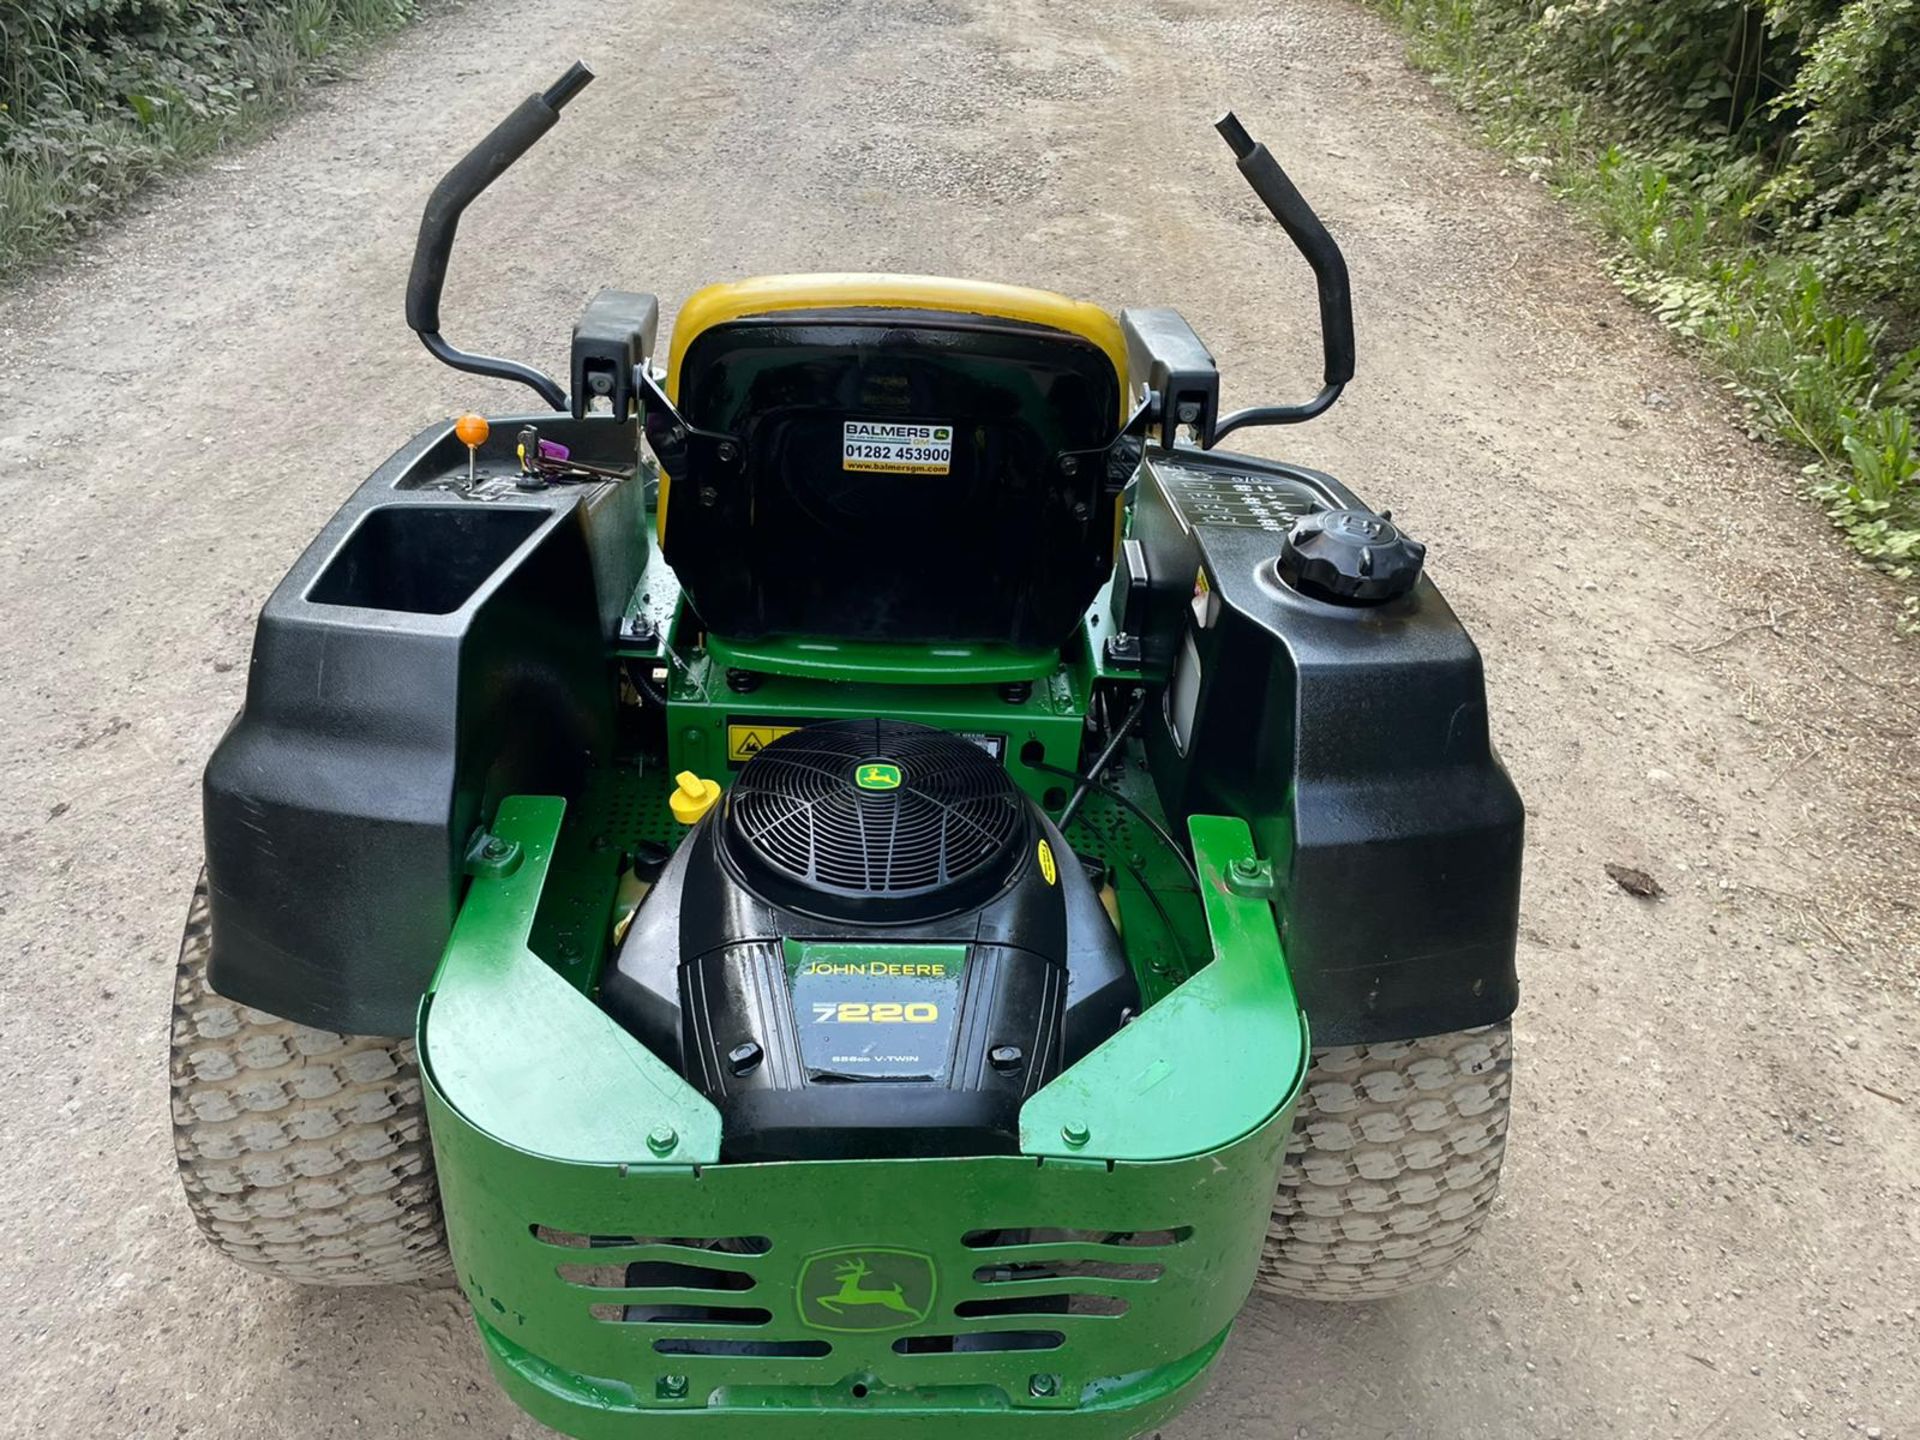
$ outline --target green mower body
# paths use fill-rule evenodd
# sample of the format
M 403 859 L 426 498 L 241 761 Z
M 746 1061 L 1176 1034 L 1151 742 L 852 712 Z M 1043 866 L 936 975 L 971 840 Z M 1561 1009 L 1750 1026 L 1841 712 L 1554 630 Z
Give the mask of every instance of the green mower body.
M 492 833 L 512 848 L 509 873 L 476 877 L 421 1015 L 420 1038 L 438 1169 L 458 1271 L 497 1377 L 525 1408 L 563 1432 L 590 1437 L 675 1433 L 807 1436 L 870 1430 L 918 1434 L 1133 1433 L 1167 1416 L 1210 1365 L 1251 1283 L 1307 1050 L 1266 897 L 1235 890 L 1236 864 L 1262 878 L 1245 825 L 1218 817 L 1193 822 L 1214 957 L 1191 979 L 1023 1105 L 1019 1155 L 723 1164 L 720 1114 L 698 1091 L 629 1036 L 528 947 L 565 816 L 562 801 L 524 798 L 504 804 Z M 629 1284 L 634 1264 L 654 1265 L 646 1284 Z
M 1222 121 L 1249 179 L 1316 266 L 1328 332 L 1327 389 L 1312 404 L 1220 415 L 1213 359 L 1173 311 L 1104 312 L 1040 292 L 901 276 L 780 277 L 705 290 L 682 306 L 662 369 L 653 297 L 603 291 L 575 330 L 571 393 L 525 367 L 457 352 L 439 336 L 438 294 L 456 217 L 585 83 L 573 71 L 454 170 L 428 207 L 408 314 L 432 351 L 460 368 L 531 384 L 561 412 L 434 426 L 353 495 L 264 607 L 244 707 L 206 774 L 210 990 L 229 1001 L 340 1035 L 412 1036 L 452 1263 L 499 1381 L 536 1418 L 576 1437 L 1138 1434 L 1173 1414 L 1212 1366 L 1259 1267 L 1313 1045 L 1364 1047 L 1503 1023 L 1514 1009 L 1521 807 L 1489 744 L 1480 657 L 1399 531 L 1328 475 L 1213 449 L 1229 430 L 1317 415 L 1351 375 L 1352 341 L 1339 253 L 1264 150 Z

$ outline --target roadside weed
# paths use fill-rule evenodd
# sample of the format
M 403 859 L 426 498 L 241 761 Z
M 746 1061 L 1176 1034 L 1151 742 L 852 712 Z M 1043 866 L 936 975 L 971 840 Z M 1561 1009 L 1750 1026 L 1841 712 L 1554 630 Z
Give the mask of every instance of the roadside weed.
M 1573 0 L 1543 7 L 1526 0 L 1375 0 L 1408 30 L 1410 55 L 1474 118 L 1486 137 L 1593 223 L 1614 250 L 1608 267 L 1620 286 L 1701 350 L 1747 407 L 1756 433 L 1807 451 L 1806 490 L 1864 557 L 1898 579 L 1920 576 L 1920 456 L 1914 422 L 1920 402 L 1920 162 L 1912 131 L 1920 100 L 1898 56 L 1920 38 L 1920 0 L 1779 0 L 1767 5 L 1704 0 Z M 1901 628 L 1920 629 L 1920 593 L 1905 603 Z

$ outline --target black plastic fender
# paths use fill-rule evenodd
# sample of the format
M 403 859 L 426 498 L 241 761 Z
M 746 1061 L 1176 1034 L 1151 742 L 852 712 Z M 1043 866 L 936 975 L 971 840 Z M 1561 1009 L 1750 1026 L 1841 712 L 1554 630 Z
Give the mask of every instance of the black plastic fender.
M 1292 977 L 1317 1045 L 1374 1043 L 1452 1031 L 1505 1019 L 1517 1006 L 1516 948 L 1524 822 L 1521 798 L 1492 748 L 1480 652 L 1430 579 L 1420 576 L 1407 593 L 1379 604 L 1335 604 L 1290 587 L 1277 563 L 1288 529 L 1309 514 L 1360 508 L 1360 501 L 1330 477 L 1293 466 L 1185 448 L 1148 454 L 1131 531 L 1148 559 L 1145 672 L 1165 681 L 1148 734 L 1148 754 L 1162 802 L 1179 829 L 1194 812 L 1245 817 L 1276 872 L 1278 916 Z
M 462 890 L 467 844 L 499 799 L 509 793 L 577 794 L 589 767 L 611 757 L 614 719 L 607 647 L 646 557 L 643 480 L 603 481 L 523 493 L 497 482 L 489 499 L 464 495 L 468 452 L 443 425 L 418 436 L 364 484 L 333 517 L 266 602 L 257 626 L 244 706 L 206 767 L 203 801 L 212 926 L 209 979 L 219 994 L 300 1023 L 351 1033 L 405 1035 L 446 941 Z M 543 431 L 584 459 L 632 462 L 633 426 L 539 418 Z M 496 421 L 486 456 L 499 471 L 517 422 Z

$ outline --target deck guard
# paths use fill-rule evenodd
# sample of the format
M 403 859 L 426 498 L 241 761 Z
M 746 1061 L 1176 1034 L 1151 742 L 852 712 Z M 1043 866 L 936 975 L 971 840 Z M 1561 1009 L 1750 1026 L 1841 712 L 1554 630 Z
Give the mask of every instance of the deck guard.
M 557 798 L 511 798 L 493 832 L 514 848 L 509 862 L 475 879 L 420 1020 L 434 1146 L 457 1268 L 498 1379 L 541 1421 L 579 1437 L 692 1434 L 812 1437 L 914 1423 L 914 1435 L 1133 1434 L 1170 1415 L 1212 1362 L 1252 1281 L 1306 1057 L 1306 1038 L 1245 824 L 1210 816 L 1191 821 L 1215 958 L 1192 979 L 1026 1102 L 1020 1157 L 719 1164 L 720 1118 L 711 1105 L 526 948 L 565 805 Z

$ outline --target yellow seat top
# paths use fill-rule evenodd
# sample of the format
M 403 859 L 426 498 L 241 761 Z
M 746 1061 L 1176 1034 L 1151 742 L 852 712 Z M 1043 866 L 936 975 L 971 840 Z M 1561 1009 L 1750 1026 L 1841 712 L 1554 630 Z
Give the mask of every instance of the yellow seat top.
M 675 399 L 682 361 L 691 342 L 704 330 L 735 319 L 785 310 L 884 308 L 950 312 L 1002 318 L 1037 324 L 1076 335 L 1098 346 L 1111 359 L 1117 380 L 1124 386 L 1127 369 L 1126 344 L 1116 319 L 1098 306 L 1044 290 L 974 280 L 882 273 L 821 273 L 764 276 L 710 285 L 694 293 L 684 303 L 673 326 L 668 365 L 668 393 Z

